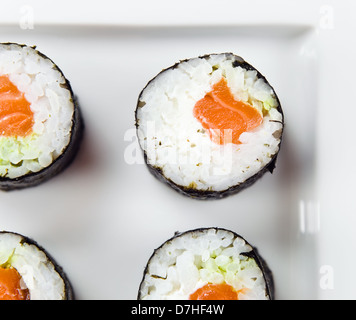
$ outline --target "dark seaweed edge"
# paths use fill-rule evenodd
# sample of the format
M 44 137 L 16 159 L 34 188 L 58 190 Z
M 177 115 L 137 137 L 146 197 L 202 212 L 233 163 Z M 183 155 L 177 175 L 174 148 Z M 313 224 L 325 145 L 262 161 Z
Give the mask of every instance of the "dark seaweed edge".
M 51 262 L 54 267 L 55 270 L 59 275 L 63 281 L 65 286 L 65 299 L 63 300 L 75 300 L 75 296 L 74 291 L 72 285 L 63 269 L 49 253 L 41 246 L 34 240 L 30 238 L 15 232 L 5 231 L 0 231 L 0 235 L 3 234 L 10 234 L 15 235 L 21 237 L 21 244 L 27 243 L 25 244 L 33 245 L 46 255 L 47 259 Z
M 36 54 L 45 59 L 47 59 L 53 64 L 52 68 L 58 71 L 64 77 L 65 83 L 61 86 L 68 90 L 74 105 L 74 111 L 72 120 L 71 135 L 70 141 L 59 157 L 52 162 L 52 164 L 38 172 L 34 172 L 12 179 L 5 177 L 0 177 L 0 190 L 5 191 L 9 191 L 36 186 L 50 179 L 66 169 L 74 160 L 78 152 L 84 133 L 84 123 L 81 111 L 79 106 L 78 99 L 74 94 L 69 80 L 64 75 L 60 68 L 47 56 L 37 50 L 35 46 L 31 47 L 23 44 L 12 43 L 0 43 L 0 45 L 12 45 L 22 47 L 20 48 L 28 47 L 34 50 Z
M 171 241 L 175 240 L 177 238 L 190 233 L 204 232 L 213 229 L 217 232 L 219 230 L 231 233 L 237 238 L 244 240 L 252 249 L 252 251 L 244 253 L 241 253 L 241 255 L 254 259 L 261 270 L 266 284 L 266 292 L 270 301 L 275 299 L 275 288 L 274 283 L 273 274 L 266 261 L 260 255 L 257 248 L 253 246 L 244 238 L 238 234 L 233 231 L 224 228 L 216 227 L 208 227 L 206 228 L 199 228 L 190 230 L 183 232 L 175 232 L 174 236 L 164 242 L 164 243 L 154 250 L 147 263 L 144 269 L 143 273 L 143 277 L 139 286 L 137 300 L 142 300 L 141 297 L 142 288 L 144 283 L 145 277 L 148 272 L 149 264 L 150 266 L 151 261 L 158 251 L 162 249 L 165 245 Z
M 276 166 L 277 157 L 281 149 L 283 133 L 285 124 L 284 123 L 284 115 L 280 101 L 274 89 L 263 75 L 255 68 L 241 57 L 231 53 L 220 53 L 234 58 L 233 67 L 237 67 L 239 66 L 247 70 L 257 71 L 257 77 L 264 80 L 272 90 L 274 96 L 277 102 L 277 110 L 282 114 L 282 128 L 280 134 L 279 149 L 271 158 L 268 164 L 259 170 L 257 173 L 238 185 L 232 186 L 225 190 L 221 191 L 214 191 L 194 189 L 176 184 L 175 182 L 165 176 L 160 168 L 149 164 L 147 160 L 147 154 L 139 142 L 139 144 L 143 153 L 145 162 L 150 172 L 154 176 L 160 181 L 172 187 L 174 190 L 183 195 L 195 199 L 203 200 L 212 199 L 221 199 L 237 193 L 252 185 L 264 175 L 267 171 L 272 174 Z M 170 67 L 164 69 L 148 82 L 139 95 L 135 113 L 135 122 L 136 132 L 138 131 L 139 123 L 137 116 L 138 109 L 143 107 L 140 98 L 145 90 L 156 78 L 167 70 L 176 69 L 180 63 L 190 61 L 192 58 L 181 60 Z M 207 54 L 197 57 L 203 59 L 207 59 L 211 56 L 216 54 Z

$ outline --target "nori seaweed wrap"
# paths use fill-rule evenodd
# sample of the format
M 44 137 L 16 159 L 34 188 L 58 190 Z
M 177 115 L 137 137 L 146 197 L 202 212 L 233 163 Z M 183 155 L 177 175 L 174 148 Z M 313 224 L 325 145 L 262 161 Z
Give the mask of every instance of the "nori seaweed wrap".
M 74 294 L 72 286 L 63 270 L 49 254 L 46 250 L 33 240 L 18 233 L 3 231 L 0 234 L 0 300 L 74 300 Z
M 144 154 L 145 161 L 151 173 L 182 194 L 198 199 L 221 198 L 236 193 L 252 184 L 266 172 L 273 172 L 280 147 L 284 123 L 283 113 L 278 97 L 263 75 L 242 58 L 231 53 L 207 55 L 181 61 L 162 71 L 147 84 L 140 94 L 135 114 L 138 140 Z
M 255 248 L 239 235 L 232 231 L 221 228 L 202 228 L 176 234 L 156 249 L 150 258 L 144 271 L 144 276 L 139 288 L 138 300 L 182 300 L 274 300 L 274 285 L 272 273 L 267 264 Z
M 33 47 L 12 43 L 2 43 L 0 47 L 0 190 L 11 190 L 34 186 L 47 180 L 64 170 L 73 160 L 79 148 L 83 131 L 83 123 L 80 110 L 70 84 L 56 64 L 50 59 Z

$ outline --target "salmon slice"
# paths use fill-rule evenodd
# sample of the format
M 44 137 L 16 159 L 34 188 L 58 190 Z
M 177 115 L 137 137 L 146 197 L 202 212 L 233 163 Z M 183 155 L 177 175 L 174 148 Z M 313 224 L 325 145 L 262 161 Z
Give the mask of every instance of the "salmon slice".
M 241 291 L 236 291 L 233 287 L 225 283 L 219 284 L 212 284 L 210 283 L 198 289 L 192 294 L 190 296 L 190 300 L 238 300 L 238 293 Z
M 8 76 L 0 76 L 0 136 L 18 136 L 23 137 L 28 135 L 32 132 L 32 128 L 34 123 L 34 116 L 29 103 L 25 98 L 24 93 L 20 92 L 16 86 L 11 82 Z
M 15 268 L 0 268 L 0 300 L 29 300 L 29 290 L 27 289 L 21 288 L 21 277 Z
M 204 98 L 198 101 L 195 105 L 193 112 L 194 116 L 200 121 L 204 129 L 209 130 L 211 140 L 218 144 L 225 144 L 227 143 L 240 144 L 239 138 L 242 133 L 253 130 L 261 124 L 263 120 L 262 116 L 259 111 L 252 106 L 241 101 L 235 100 L 224 77 L 219 82 L 215 84 L 210 92 L 206 94 Z

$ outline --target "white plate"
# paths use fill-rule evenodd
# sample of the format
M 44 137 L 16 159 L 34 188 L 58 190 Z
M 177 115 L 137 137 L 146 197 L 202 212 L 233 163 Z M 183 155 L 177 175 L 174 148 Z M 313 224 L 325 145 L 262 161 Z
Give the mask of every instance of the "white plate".
M 72 10 L 68 10 L 68 0 L 56 5 L 47 1 L 26 2 L 12 1 L 1 13 L 0 42 L 16 42 L 35 45 L 58 65 L 70 81 L 80 103 L 86 125 L 85 138 L 75 162 L 64 172 L 50 181 L 34 188 L 0 194 L 0 213 L 1 229 L 18 232 L 34 239 L 51 253 L 68 274 L 78 299 L 135 299 L 145 266 L 153 250 L 178 231 L 214 226 L 228 228 L 240 234 L 257 247 L 274 273 L 277 299 L 355 298 L 356 294 L 348 283 L 356 279 L 352 274 L 355 258 L 349 254 L 354 246 L 355 205 L 351 180 L 355 176 L 353 130 L 356 109 L 347 93 L 353 93 L 352 77 L 355 72 L 355 48 L 347 46 L 349 30 L 355 24 L 349 10 L 356 7 L 351 1 L 344 1 L 349 7 L 330 0 L 327 6 L 320 2 L 300 1 L 292 6 L 289 1 L 221 1 L 217 9 L 215 1 L 191 1 L 191 10 L 187 10 L 188 0 L 173 9 L 165 1 L 142 2 L 134 1 L 123 4 L 113 1 L 102 1 L 100 8 L 89 2 L 72 2 Z M 161 70 L 182 59 L 215 52 L 233 52 L 241 56 L 264 74 L 279 96 L 285 115 L 286 126 L 282 147 L 274 174 L 267 174 L 253 186 L 234 196 L 219 201 L 198 201 L 181 196 L 151 176 L 142 160 L 141 152 L 133 156 L 131 152 L 135 146 L 134 112 L 138 95 L 147 82 Z

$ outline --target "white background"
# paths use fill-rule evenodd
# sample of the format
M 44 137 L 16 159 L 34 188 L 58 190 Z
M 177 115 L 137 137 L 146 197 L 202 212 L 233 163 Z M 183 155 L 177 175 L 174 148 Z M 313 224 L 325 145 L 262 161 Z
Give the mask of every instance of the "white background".
M 0 42 L 15 42 L 37 45 L 39 50 L 54 60 L 70 81 L 80 103 L 86 125 L 85 138 L 76 160 L 64 173 L 36 188 L 0 194 L 0 229 L 18 232 L 35 239 L 52 254 L 68 274 L 78 299 L 135 299 L 144 267 L 153 250 L 177 231 L 208 226 L 226 227 L 240 234 L 257 247 L 274 272 L 277 299 L 356 299 L 354 284 L 356 207 L 354 198 L 355 165 L 355 104 L 353 100 L 356 49 L 354 41 L 356 3 L 352 1 L 210 1 L 131 1 L 60 1 L 39 1 L 3 1 L 0 17 Z M 129 164 L 127 154 L 133 144 L 134 112 L 138 95 L 147 82 L 160 71 L 179 60 L 209 53 L 228 51 L 240 55 L 265 75 L 278 94 L 285 114 L 286 128 L 281 150 L 274 175 L 267 174 L 253 186 L 234 196 L 218 201 L 197 201 L 179 195 L 152 177 L 143 164 Z

